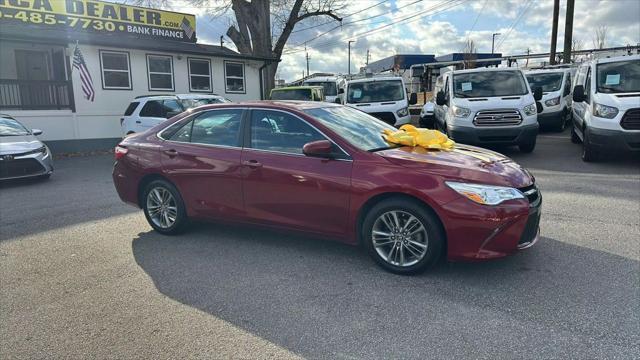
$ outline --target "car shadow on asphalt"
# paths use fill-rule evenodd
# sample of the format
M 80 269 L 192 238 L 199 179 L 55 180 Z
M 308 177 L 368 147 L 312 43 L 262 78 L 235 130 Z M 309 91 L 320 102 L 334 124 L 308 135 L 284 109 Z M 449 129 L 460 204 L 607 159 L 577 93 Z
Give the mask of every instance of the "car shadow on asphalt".
M 607 345 L 605 354 L 630 351 L 627 347 L 638 343 L 637 326 L 640 322 L 637 280 L 638 261 L 542 237 L 536 246 L 509 258 L 485 263 L 441 263 L 429 272 L 416 276 L 401 276 L 388 273 L 377 267 L 360 248 L 340 243 L 262 229 L 213 224 L 198 224 L 185 235 L 170 237 L 151 232 L 140 233 L 132 242 L 133 256 L 161 293 L 176 301 L 213 315 L 305 357 L 318 358 L 393 358 L 400 354 L 405 358 L 423 358 L 438 351 L 445 357 L 472 356 L 499 356 L 495 352 L 507 343 L 526 344 L 513 352 L 513 356 L 530 356 L 532 351 L 543 357 L 551 335 L 559 352 L 562 343 L 573 356 L 595 354 L 591 348 L 572 350 L 573 344 L 595 338 Z M 450 348 L 457 343 L 472 347 Z M 479 328 L 486 336 L 478 336 Z

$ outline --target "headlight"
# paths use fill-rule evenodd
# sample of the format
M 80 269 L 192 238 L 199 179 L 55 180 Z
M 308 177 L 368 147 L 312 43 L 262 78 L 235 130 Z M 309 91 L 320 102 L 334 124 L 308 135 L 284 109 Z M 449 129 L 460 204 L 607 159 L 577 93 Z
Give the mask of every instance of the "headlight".
M 404 117 L 409 115 L 408 108 L 401 108 L 401 109 L 397 111 L 397 115 L 400 117 Z
M 535 102 L 524 107 L 523 110 L 527 116 L 531 116 L 537 114 L 537 110 Z
M 469 116 L 470 114 L 470 110 L 466 108 L 457 106 L 453 106 L 452 109 L 453 113 L 455 117 L 465 118 Z
M 594 116 L 610 119 L 615 118 L 619 112 L 617 108 L 605 105 L 599 104 L 594 102 L 593 108 L 594 108 Z
M 448 186 L 460 194 L 477 203 L 485 205 L 497 205 L 507 200 L 524 198 L 524 195 L 518 190 L 514 188 L 497 186 L 486 185 L 466 183 L 450 182 L 445 182 Z
M 38 149 L 32 150 L 28 152 L 23 153 L 22 155 L 27 155 L 36 154 L 40 153 L 45 154 L 47 153 L 47 149 L 44 145 Z
M 558 97 L 550 99 L 545 101 L 545 105 L 548 106 L 554 106 L 559 105 L 560 101 L 560 97 L 558 95 Z

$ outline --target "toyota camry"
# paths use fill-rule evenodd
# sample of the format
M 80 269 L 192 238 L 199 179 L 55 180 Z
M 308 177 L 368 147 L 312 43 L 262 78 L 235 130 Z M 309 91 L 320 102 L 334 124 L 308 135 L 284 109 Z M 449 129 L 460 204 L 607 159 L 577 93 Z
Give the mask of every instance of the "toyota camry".
M 465 260 L 477 261 L 499 258 L 532 246 L 539 239 L 539 223 L 542 198 L 530 173 L 512 160 L 495 152 L 459 144 L 448 150 L 433 150 L 390 143 L 382 135 L 385 129 L 396 131 L 393 127 L 361 111 L 340 105 L 314 102 L 254 102 L 203 106 L 176 116 L 150 130 L 124 139 L 115 149 L 114 183 L 121 199 L 142 209 L 151 227 L 161 234 L 177 234 L 187 229 L 190 220 L 218 220 L 251 224 L 298 231 L 336 239 L 354 245 L 361 244 L 375 261 L 389 271 L 405 274 L 423 271 L 443 256 L 452 261 Z

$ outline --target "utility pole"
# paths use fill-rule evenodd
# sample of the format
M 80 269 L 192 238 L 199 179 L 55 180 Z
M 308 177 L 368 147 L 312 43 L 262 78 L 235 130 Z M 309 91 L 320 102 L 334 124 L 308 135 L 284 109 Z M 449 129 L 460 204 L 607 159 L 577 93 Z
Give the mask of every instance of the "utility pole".
M 351 43 L 353 43 L 356 41 L 350 40 L 348 42 L 348 75 L 351 75 Z
M 309 67 L 309 55 L 307 51 L 306 53 L 306 44 L 305 46 L 306 58 L 306 62 L 307 76 L 311 75 L 310 74 Z
M 223 38 L 225 36 L 220 36 L 220 46 L 222 49 L 224 41 Z
M 527 57 L 525 67 L 526 69 L 528 66 L 529 59 L 528 55 L 529 56 L 531 51 L 530 48 L 527 48 L 526 52 L 527 52 Z
M 495 41 L 495 37 L 500 35 L 500 33 L 493 33 L 492 36 L 492 48 L 491 53 L 494 54 L 494 47 Z
M 550 52 L 549 64 L 554 66 L 556 58 L 557 34 L 558 27 L 559 9 L 559 0 L 554 0 L 553 16 L 552 23 L 551 45 Z
M 366 66 L 368 66 L 370 57 L 370 53 L 369 49 L 367 49 L 366 58 Z
M 567 64 L 571 62 L 572 33 L 573 28 L 573 24 L 574 10 L 575 0 L 567 0 L 567 6 L 565 22 L 565 28 L 563 63 Z

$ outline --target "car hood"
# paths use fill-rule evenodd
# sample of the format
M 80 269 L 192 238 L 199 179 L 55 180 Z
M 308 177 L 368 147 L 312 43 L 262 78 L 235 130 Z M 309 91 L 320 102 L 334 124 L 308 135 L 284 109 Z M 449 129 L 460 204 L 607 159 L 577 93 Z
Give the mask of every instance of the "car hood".
M 0 154 L 14 154 L 26 152 L 40 148 L 43 144 L 36 137 L 32 135 L 25 135 L 23 136 L 0 136 Z
M 428 150 L 421 147 L 401 147 L 378 152 L 379 155 L 391 162 L 414 170 L 427 172 L 435 175 L 439 175 L 449 180 L 519 188 L 530 186 L 534 181 L 533 176 L 524 168 L 509 158 L 498 153 L 484 149 L 472 146 L 456 144 L 452 151 Z

